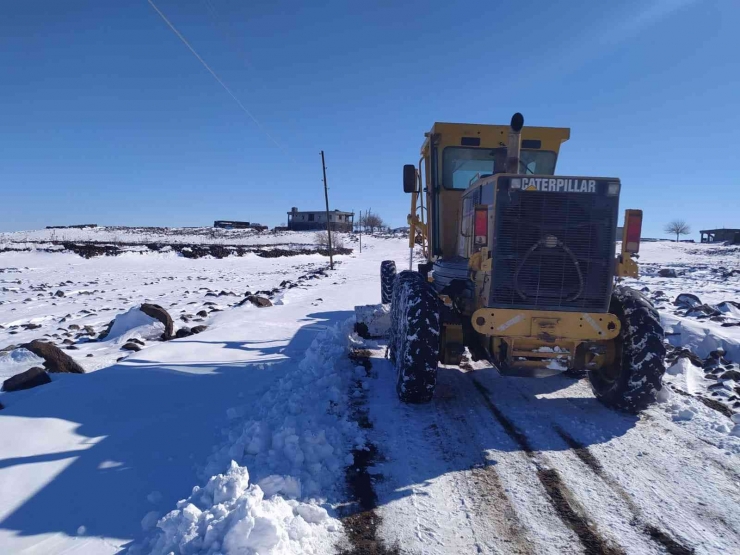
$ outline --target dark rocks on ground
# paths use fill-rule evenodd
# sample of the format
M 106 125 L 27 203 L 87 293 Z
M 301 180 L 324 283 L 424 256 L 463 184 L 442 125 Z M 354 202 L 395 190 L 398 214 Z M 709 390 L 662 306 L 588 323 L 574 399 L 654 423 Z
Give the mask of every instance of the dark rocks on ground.
M 241 306 L 248 302 L 255 306 L 260 307 L 268 307 L 272 306 L 272 302 L 265 297 L 260 296 L 256 295 L 250 295 L 238 303 L 237 306 Z
M 159 305 L 145 303 L 141 305 L 140 310 L 151 317 L 160 321 L 165 327 L 165 331 L 162 337 L 165 340 L 170 340 L 173 336 L 173 322 L 171 317 L 167 311 Z
M 70 339 L 64 339 L 62 342 L 63 345 L 73 345 L 74 343 L 74 341 Z
M 12 344 L 14 345 L 9 345 L 5 347 L 0 349 L 0 353 L 9 352 L 19 347 L 19 345 Z
M 33 368 L 7 379 L 3 383 L 2 390 L 8 392 L 29 389 L 37 386 L 46 384 L 51 382 L 50 377 L 44 369 L 39 367 L 33 367 Z
M 687 310 L 684 316 L 689 316 L 703 318 L 701 317 L 719 316 L 723 314 L 714 307 L 706 304 L 702 304 L 694 306 Z
M 700 357 L 688 349 L 681 347 L 676 347 L 678 348 L 669 349 L 666 358 L 666 362 L 671 365 L 681 358 L 686 358 L 695 366 L 702 367 L 706 364 Z
M 27 330 L 32 330 L 41 328 L 42 326 L 39 324 L 27 323 L 29 324 L 25 324 L 21 325 L 21 327 Z
M 120 349 L 137 352 L 141 350 L 141 346 L 135 343 L 131 342 L 126 342 Z
M 204 318 L 208 317 L 208 312 L 204 310 L 202 310 L 198 312 L 195 314 L 199 317 Z
M 119 361 L 125 360 L 126 357 L 120 357 L 116 359 L 116 362 L 121 362 Z
M 87 354 L 86 357 L 90 358 L 94 356 L 91 352 L 90 354 Z
M 210 307 L 209 312 L 213 313 L 214 312 L 218 312 L 223 311 L 223 309 L 217 308 L 211 308 Z
M 668 278 L 674 278 L 678 277 L 676 270 L 671 268 L 663 268 L 658 271 L 658 275 L 661 277 Z
M 137 338 L 131 338 L 127 341 L 140 345 L 141 346 L 145 346 L 145 342 Z
M 191 334 L 198 334 L 206 330 L 208 326 L 204 325 L 199 325 L 190 329 Z
M 106 326 L 106 327 L 99 335 L 97 339 L 100 341 L 106 339 L 110 332 L 114 323 L 114 320 L 111 320 Z
M 674 302 L 675 305 L 684 308 L 691 308 L 702 304 L 701 300 L 695 295 L 686 293 L 682 293 L 677 296 Z
M 85 373 L 84 369 L 70 357 L 53 344 L 44 342 L 39 340 L 35 340 L 21 346 L 25 348 L 45 360 L 44 365 L 47 371 L 54 373 Z
M 67 350 L 79 350 L 79 347 L 78 347 L 74 345 L 70 345 L 64 348 Z
M 63 291 L 59 290 L 54 294 L 54 296 L 59 297 L 64 297 L 65 295 Z
M 740 383 L 740 371 L 733 369 L 729 370 L 728 370 L 721 375 L 720 374 L 719 379 L 726 380 L 726 379 L 730 379 Z
M 70 330 L 79 330 L 81 329 L 79 325 L 75 324 L 70 324 L 68 328 Z
M 192 335 L 190 328 L 184 327 L 179 329 L 178 329 L 175 335 L 176 339 L 188 337 L 188 336 Z

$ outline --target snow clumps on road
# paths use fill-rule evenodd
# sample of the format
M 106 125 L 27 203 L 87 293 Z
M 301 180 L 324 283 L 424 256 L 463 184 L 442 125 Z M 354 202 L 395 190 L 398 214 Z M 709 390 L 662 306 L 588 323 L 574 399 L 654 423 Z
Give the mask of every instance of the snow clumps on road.
M 235 412 L 246 415 L 244 421 L 231 431 L 228 442 L 213 454 L 205 471 L 212 476 L 204 487 L 195 487 L 191 496 L 157 523 L 158 530 L 149 543 L 151 553 L 160 554 L 322 553 L 330 552 L 341 536 L 342 525 L 319 504 L 326 502 L 344 486 L 344 468 L 353 463 L 352 450 L 364 447 L 366 439 L 362 430 L 349 416 L 349 394 L 354 378 L 353 367 L 346 359 L 349 323 L 328 328 L 317 335 L 299 364 L 294 365 L 267 391 L 256 405 L 235 408 Z

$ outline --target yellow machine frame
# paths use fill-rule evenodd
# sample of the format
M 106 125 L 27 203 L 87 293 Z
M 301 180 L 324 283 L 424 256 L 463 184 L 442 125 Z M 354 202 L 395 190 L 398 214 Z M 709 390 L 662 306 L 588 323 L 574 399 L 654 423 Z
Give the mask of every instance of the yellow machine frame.
M 620 323 L 617 317 L 608 313 L 589 313 L 487 308 L 481 305 L 481 288 L 487 273 L 490 284 L 491 261 L 485 248 L 469 258 L 469 275 L 476 285 L 477 306 L 470 316 L 473 329 L 479 334 L 488 353 L 510 367 L 544 368 L 552 366 L 553 360 L 584 369 L 610 364 L 614 358 L 614 340 L 619 336 Z M 436 207 L 439 212 L 440 229 L 435 231 L 429 208 L 432 204 L 432 175 L 442 175 L 442 156 L 437 157 L 436 168 L 432 168 L 432 143 L 440 153 L 448 146 L 460 146 L 462 137 L 478 138 L 481 149 L 506 146 L 511 126 L 444 123 L 435 123 L 430 132 L 426 133 L 417 172 L 417 188 L 411 195 L 411 211 L 408 217 L 410 255 L 418 244 L 426 260 L 431 263 L 439 257 L 455 254 L 461 199 L 465 191 L 438 188 Z M 570 128 L 524 127 L 521 131 L 521 140 L 540 140 L 540 150 L 551 151 L 558 155 L 562 144 L 570 138 Z M 456 364 L 463 339 L 463 327 L 458 324 L 445 324 L 442 331 L 440 351 L 443 363 Z M 615 259 L 615 277 L 638 277 L 638 267 L 627 248 L 625 224 L 621 253 Z M 581 345 L 602 345 L 598 353 L 583 355 Z M 643 218 L 640 210 L 626 210 L 625 223 L 631 216 Z M 435 250 L 430 243 L 430 238 L 436 231 L 439 240 Z M 496 353 L 506 352 L 505 360 L 500 360 Z M 450 299 L 442 296 L 442 302 L 451 305 Z

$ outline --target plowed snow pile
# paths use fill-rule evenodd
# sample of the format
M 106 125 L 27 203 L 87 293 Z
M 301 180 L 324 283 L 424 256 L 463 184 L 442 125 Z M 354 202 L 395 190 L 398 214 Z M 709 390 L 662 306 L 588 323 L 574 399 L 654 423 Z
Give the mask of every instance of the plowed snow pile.
M 260 553 L 326 553 L 337 540 L 341 524 L 319 505 L 342 484 L 343 469 L 354 462 L 351 451 L 364 445 L 365 439 L 356 422 L 348 420 L 348 393 L 353 373 L 345 360 L 348 325 L 334 325 L 318 335 L 299 364 L 284 376 L 260 398 L 257 411 L 230 431 L 230 438 L 211 458 L 205 470 L 205 475 L 227 466 L 225 471 L 210 478 L 204 488 L 195 487 L 191 496 L 157 523 L 158 531 L 150 542 L 151 553 L 248 553 L 252 551 Z M 249 407 L 231 407 L 227 412 L 234 417 L 249 411 Z M 250 479 L 249 467 L 255 469 Z

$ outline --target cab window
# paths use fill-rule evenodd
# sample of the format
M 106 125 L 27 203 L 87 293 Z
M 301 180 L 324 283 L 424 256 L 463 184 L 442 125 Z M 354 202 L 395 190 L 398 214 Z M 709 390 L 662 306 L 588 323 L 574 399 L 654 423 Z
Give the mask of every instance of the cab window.
M 443 188 L 462 190 L 467 189 L 474 178 L 505 172 L 506 158 L 506 148 L 497 148 L 493 149 L 461 147 L 445 147 L 443 154 Z M 554 175 L 556 156 L 554 152 L 538 150 L 527 150 L 523 149 L 520 153 L 520 173 L 544 175 Z

